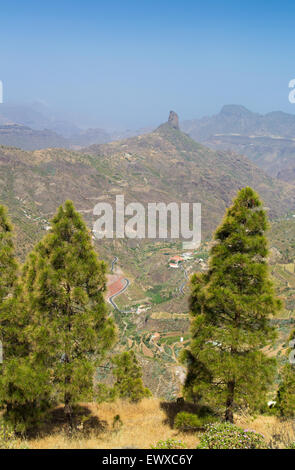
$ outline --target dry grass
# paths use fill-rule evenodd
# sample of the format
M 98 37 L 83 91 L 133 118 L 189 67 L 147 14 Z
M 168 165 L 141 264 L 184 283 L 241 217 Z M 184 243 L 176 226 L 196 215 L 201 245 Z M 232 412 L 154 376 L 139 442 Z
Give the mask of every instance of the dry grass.
M 53 433 L 41 435 L 28 441 L 29 447 L 33 449 L 92 448 L 100 449 L 131 448 L 147 449 L 158 441 L 173 438 L 180 440 L 186 444 L 188 448 L 195 448 L 198 443 L 198 439 L 195 435 L 182 433 L 172 429 L 169 425 L 169 421 L 165 412 L 160 406 L 161 402 L 157 399 L 145 399 L 137 404 L 132 404 L 123 401 L 119 401 L 112 403 L 104 403 L 99 405 L 93 404 L 89 404 L 85 405 L 91 413 L 92 417 L 97 417 L 101 425 L 98 429 L 92 429 L 84 436 L 82 432 L 76 434 L 73 438 L 69 438 L 63 429 L 55 429 Z M 119 414 L 123 423 L 122 428 L 114 431 L 113 426 L 114 416 Z
M 53 422 L 37 436 L 28 440 L 25 444 L 32 449 L 97 449 L 101 448 L 106 449 L 130 448 L 147 449 L 160 440 L 165 440 L 169 438 L 180 440 L 189 448 L 196 448 L 200 438 L 195 434 L 181 433 L 171 427 L 174 418 L 179 409 L 178 405 L 171 403 L 163 403 L 159 399 L 153 398 L 144 400 L 137 404 L 133 404 L 123 401 L 117 401 L 113 403 L 93 404 L 82 404 L 77 424 L 83 422 L 83 416 L 87 415 L 88 419 L 84 422 L 83 429 L 78 430 L 71 439 L 66 432 L 64 425 L 63 407 L 59 407 L 54 411 Z M 250 429 L 262 433 L 271 448 L 284 448 L 295 441 L 295 425 L 294 420 L 281 420 L 274 416 L 259 416 L 255 418 L 245 415 L 236 417 L 236 424 L 245 429 Z M 114 416 L 119 415 L 123 425 L 113 429 Z M 193 411 L 190 405 L 184 405 L 186 411 Z
M 268 445 L 272 448 L 278 448 L 282 449 L 287 447 L 291 443 L 295 442 L 295 421 L 291 419 L 281 419 L 275 416 L 266 416 L 265 415 L 254 418 L 249 416 L 239 417 L 236 420 L 236 424 L 240 426 L 245 429 L 250 429 L 257 432 L 263 434 Z

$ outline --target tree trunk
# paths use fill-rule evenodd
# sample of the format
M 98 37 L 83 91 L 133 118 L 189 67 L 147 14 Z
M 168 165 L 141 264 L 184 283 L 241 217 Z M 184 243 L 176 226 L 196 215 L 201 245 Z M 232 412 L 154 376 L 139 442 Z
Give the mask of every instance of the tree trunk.
M 70 392 L 68 391 L 70 383 L 71 383 L 71 377 L 70 375 L 66 375 L 64 381 L 65 388 L 64 395 L 64 404 L 65 406 L 64 411 L 66 418 L 67 419 L 70 431 L 71 431 L 73 427 L 72 410 L 72 396 Z M 65 363 L 69 364 L 69 358 L 67 354 L 65 356 Z
M 234 422 L 233 411 L 234 399 L 235 381 L 229 381 L 227 385 L 227 390 L 228 390 L 226 403 L 225 420 L 228 422 L 232 423 Z
M 71 383 L 71 376 L 66 374 L 65 381 L 65 388 L 64 399 L 65 407 L 64 411 L 68 422 L 70 433 L 73 428 L 72 403 L 71 405 L 72 399 L 72 394 L 67 391 L 70 383 Z M 65 349 L 65 363 L 70 365 L 70 356 L 68 352 L 69 350 L 68 343 L 70 339 L 71 325 L 71 317 L 72 313 L 71 310 L 70 297 L 71 289 L 68 283 L 66 289 L 68 297 L 67 307 L 68 323 L 67 327 L 69 336 L 68 336 Z
M 71 404 L 71 396 L 69 393 L 65 393 L 64 399 L 65 405 L 64 411 L 69 427 L 70 430 L 72 430 L 73 426 L 72 407 Z

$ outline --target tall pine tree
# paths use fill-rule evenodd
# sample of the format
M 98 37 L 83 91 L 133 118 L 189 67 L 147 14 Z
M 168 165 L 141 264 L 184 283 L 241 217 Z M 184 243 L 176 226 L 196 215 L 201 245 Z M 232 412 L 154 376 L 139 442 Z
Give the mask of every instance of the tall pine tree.
M 269 386 L 273 379 L 275 368 L 275 360 L 267 357 L 262 350 L 264 346 L 269 345 L 275 337 L 275 332 L 270 323 L 270 317 L 280 309 L 282 303 L 276 297 L 269 276 L 267 261 L 268 250 L 265 232 L 268 226 L 266 215 L 258 196 L 251 188 L 247 187 L 239 192 L 232 205 L 227 211 L 223 221 L 215 234 L 215 243 L 211 250 L 208 271 L 202 274 L 196 274 L 192 277 L 191 298 L 190 304 L 192 319 L 192 339 L 190 349 L 184 354 L 188 364 L 188 372 L 184 389 L 186 394 L 190 399 L 201 400 L 223 412 L 227 421 L 233 422 L 233 413 L 237 406 L 246 406 L 254 408 L 263 402 Z
M 73 404 L 79 400 L 89 398 L 92 393 L 94 371 L 96 366 L 113 343 L 115 338 L 115 330 L 113 322 L 108 316 L 103 296 L 106 286 L 106 265 L 99 260 L 92 244 L 91 236 L 85 224 L 71 202 L 67 201 L 64 206 L 59 208 L 57 213 L 51 222 L 51 229 L 30 255 L 25 265 L 23 273 L 23 286 L 25 291 L 30 318 L 26 333 L 30 343 L 30 353 L 33 361 L 50 371 L 51 379 L 51 389 L 56 399 L 65 403 L 65 412 L 71 426 Z
M 22 295 L 22 290 L 17 277 L 18 271 L 18 265 L 14 256 L 13 235 L 12 228 L 8 219 L 6 210 L 0 205 L 0 337 L 3 348 L 3 362 L 1 366 L 0 383 L 0 404 L 4 411 L 4 418 L 9 420 L 14 426 L 16 431 L 24 431 L 27 427 L 36 422 L 44 394 L 43 382 L 44 377 L 38 367 L 32 367 L 29 355 L 29 346 L 24 334 L 27 322 Z
M 16 345 L 17 339 L 17 319 L 15 315 L 15 296 L 18 266 L 15 257 L 13 239 L 13 232 L 11 224 L 8 218 L 7 210 L 4 206 L 0 205 L 0 337 L 2 353 L 8 358 Z M 3 374 L 3 367 L 2 369 L 2 376 Z
M 23 349 L 21 339 L 23 327 L 23 316 L 20 311 L 19 306 L 19 299 L 21 291 L 19 282 L 18 281 L 19 267 L 15 257 L 13 238 L 13 230 L 7 214 L 7 210 L 2 206 L 0 206 L 0 338 L 3 345 L 3 349 L 6 359 L 12 357 L 16 354 L 19 347 Z

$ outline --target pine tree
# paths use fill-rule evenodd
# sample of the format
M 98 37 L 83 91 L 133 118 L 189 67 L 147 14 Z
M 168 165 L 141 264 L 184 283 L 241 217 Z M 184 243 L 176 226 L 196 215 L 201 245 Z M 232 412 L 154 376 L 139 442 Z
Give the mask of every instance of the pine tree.
M 238 406 L 246 406 L 254 408 L 262 403 L 275 372 L 275 360 L 267 357 L 261 349 L 265 346 L 271 344 L 275 336 L 275 331 L 270 322 L 270 317 L 280 309 L 282 303 L 276 297 L 269 276 L 267 261 L 268 250 L 265 232 L 268 226 L 266 215 L 258 196 L 251 188 L 247 187 L 239 192 L 232 205 L 227 211 L 224 219 L 214 235 L 215 241 L 210 253 L 209 268 L 206 273 L 193 275 L 191 282 L 191 297 L 190 304 L 192 319 L 192 339 L 190 349 L 184 356 L 187 360 L 188 372 L 184 389 L 186 396 L 204 401 L 220 410 L 224 410 L 226 420 L 232 422 L 234 409 Z
M 13 235 L 12 227 L 8 218 L 7 211 L 4 206 L 0 205 L 0 305 L 2 305 L 3 301 L 10 295 L 15 284 L 17 273 L 18 268 L 17 263 L 15 259 L 13 239 L 12 237 Z
M 29 356 L 21 356 L 19 355 L 5 360 L 3 374 L 1 377 L 0 390 L 0 402 L 5 411 L 3 417 L 7 421 L 11 424 L 16 432 L 24 434 L 28 431 L 36 428 L 42 421 L 52 403 L 50 394 L 51 390 L 50 385 L 50 371 L 46 370 L 43 365 L 34 363 Z
M 91 236 L 85 224 L 71 202 L 67 200 L 65 207 L 61 206 L 51 222 L 51 229 L 30 255 L 25 265 L 23 273 L 23 282 L 30 318 L 26 333 L 30 343 L 30 354 L 34 363 L 50 371 L 50 382 L 51 392 L 57 400 L 64 402 L 66 414 L 70 425 L 72 425 L 72 412 L 74 403 L 92 396 L 93 378 L 96 366 L 113 343 L 115 338 L 115 330 L 113 322 L 108 316 L 103 296 L 106 288 L 106 264 L 99 260 L 92 244 Z
M 0 385 L 0 403 L 4 411 L 4 418 L 10 421 L 16 431 L 24 431 L 29 424 L 35 423 L 39 407 L 38 399 L 40 403 L 41 391 L 40 383 L 43 377 L 38 368 L 33 369 L 28 355 L 29 351 L 28 344 L 24 335 L 24 331 L 26 324 L 26 317 L 21 299 L 22 292 L 18 277 L 18 265 L 14 255 L 13 234 L 12 227 L 8 219 L 6 209 L 0 205 L 0 337 L 3 350 L 3 362 L 1 366 Z
M 15 315 L 15 296 L 18 266 L 15 257 L 13 239 L 13 231 L 5 208 L 0 205 L 0 336 L 2 355 L 5 353 L 6 358 L 10 357 L 13 348 L 15 350 L 17 339 L 17 319 Z
M 142 379 L 142 370 L 133 351 L 118 354 L 111 358 L 114 365 L 113 374 L 115 378 L 114 390 L 117 396 L 121 398 L 130 400 L 132 402 L 137 402 L 146 397 L 150 397 L 151 393 L 149 389 L 144 386 Z
M 0 206 L 0 337 L 3 346 L 3 350 L 6 360 L 16 355 L 19 347 L 24 353 L 23 339 L 21 339 L 24 323 L 24 319 L 20 309 L 19 302 L 21 291 L 20 285 L 18 277 L 19 271 L 19 267 L 15 257 L 15 253 L 13 239 L 13 230 L 7 214 L 7 210 L 2 206 Z

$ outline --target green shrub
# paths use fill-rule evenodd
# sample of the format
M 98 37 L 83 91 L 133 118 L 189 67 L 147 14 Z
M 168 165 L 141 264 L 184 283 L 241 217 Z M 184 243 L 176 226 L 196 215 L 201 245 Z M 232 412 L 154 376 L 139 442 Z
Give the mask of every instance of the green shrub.
M 13 429 L 10 425 L 5 423 L 2 420 L 0 423 L 0 449 L 14 449 L 27 448 L 26 444 L 17 438 Z
M 287 448 L 288 449 L 294 449 L 295 451 L 295 442 L 294 442 L 290 444 L 289 444 Z
M 123 423 L 119 414 L 118 414 L 114 416 L 112 426 L 113 430 L 117 432 L 122 428 L 123 424 Z
M 151 446 L 151 449 L 180 449 L 187 448 L 187 445 L 179 440 L 173 439 L 166 439 L 168 440 L 163 440 L 159 441 L 154 445 Z
M 265 448 L 267 447 L 263 435 L 250 430 L 245 430 L 229 423 L 219 423 L 217 424 L 211 424 L 206 426 L 206 430 L 201 439 L 198 449 L 254 449 Z
M 182 431 L 195 431 L 204 428 L 204 426 L 214 422 L 217 418 L 208 414 L 203 416 L 199 416 L 195 414 L 187 412 L 179 412 L 176 417 L 174 423 L 175 428 Z

